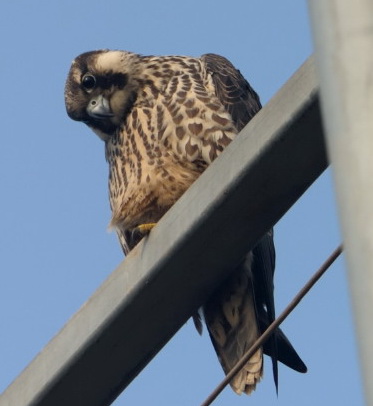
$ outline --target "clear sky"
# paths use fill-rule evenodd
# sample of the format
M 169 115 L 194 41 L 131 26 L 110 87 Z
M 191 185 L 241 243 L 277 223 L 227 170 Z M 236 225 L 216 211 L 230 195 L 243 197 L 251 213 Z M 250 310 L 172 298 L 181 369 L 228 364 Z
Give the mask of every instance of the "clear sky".
M 219 53 L 229 58 L 251 83 L 265 104 L 313 51 L 307 9 L 305 0 L 223 0 L 97 1 L 17 0 L 2 2 L 0 7 L 1 79 L 1 132 L 2 146 L 0 150 L 0 293 L 0 391 L 10 383 L 95 290 L 123 258 L 114 234 L 107 231 L 110 215 L 107 197 L 107 165 L 105 161 L 103 143 L 83 124 L 72 121 L 66 116 L 63 97 L 64 84 L 71 61 L 81 52 L 102 48 L 124 49 L 145 54 L 173 54 L 198 55 L 208 52 Z M 309 372 L 302 376 L 280 365 L 280 387 L 277 399 L 267 359 L 264 379 L 250 398 L 235 395 L 228 387 L 213 405 L 340 405 L 363 405 L 361 382 L 343 258 L 339 260 L 282 326 L 308 366 Z M 282 310 L 308 278 L 340 241 L 330 172 L 328 170 L 306 193 L 275 227 L 277 252 L 276 293 L 277 313 Z M 115 405 L 191 406 L 200 404 L 224 375 L 207 336 L 199 337 L 190 320 L 116 401 Z

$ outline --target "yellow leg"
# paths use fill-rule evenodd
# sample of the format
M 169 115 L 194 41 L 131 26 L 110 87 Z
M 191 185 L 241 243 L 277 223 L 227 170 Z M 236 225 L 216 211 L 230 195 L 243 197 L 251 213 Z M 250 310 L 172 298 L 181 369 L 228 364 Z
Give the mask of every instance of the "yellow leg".
M 144 223 L 146 224 L 141 224 L 136 227 L 135 230 L 140 233 L 143 234 L 144 234 L 148 233 L 151 229 L 155 227 L 157 223 Z

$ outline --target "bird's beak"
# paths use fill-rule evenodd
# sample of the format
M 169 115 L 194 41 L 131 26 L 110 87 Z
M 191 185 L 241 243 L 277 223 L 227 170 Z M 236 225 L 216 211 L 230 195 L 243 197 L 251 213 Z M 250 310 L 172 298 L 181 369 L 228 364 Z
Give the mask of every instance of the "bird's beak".
M 113 117 L 114 115 L 111 110 L 109 102 L 104 96 L 100 95 L 98 95 L 98 96 L 91 99 L 87 108 L 87 111 L 88 115 L 94 118 L 99 119 L 104 119 L 109 117 Z

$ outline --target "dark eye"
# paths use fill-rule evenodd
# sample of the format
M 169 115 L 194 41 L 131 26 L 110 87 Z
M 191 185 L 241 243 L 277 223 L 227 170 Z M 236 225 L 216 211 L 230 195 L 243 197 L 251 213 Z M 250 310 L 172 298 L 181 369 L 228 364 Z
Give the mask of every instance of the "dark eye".
M 91 90 L 95 87 L 96 83 L 96 79 L 93 75 L 87 74 L 83 77 L 82 81 L 82 85 L 84 88 L 84 89 L 88 91 Z

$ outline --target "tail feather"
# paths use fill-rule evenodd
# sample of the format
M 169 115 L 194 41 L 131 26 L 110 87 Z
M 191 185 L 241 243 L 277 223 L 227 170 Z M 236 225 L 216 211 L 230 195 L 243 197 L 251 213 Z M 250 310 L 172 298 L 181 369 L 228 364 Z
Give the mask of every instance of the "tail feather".
M 275 318 L 275 311 L 273 295 L 273 277 L 275 262 L 272 230 L 262 238 L 253 251 L 249 252 L 233 274 L 216 291 L 202 308 L 205 321 L 213 344 L 224 371 L 227 375 Z M 255 389 L 262 376 L 263 370 L 263 353 L 271 356 L 274 382 L 278 392 L 278 361 L 299 372 L 306 372 L 307 368 L 283 332 L 278 327 L 264 345 L 256 351 L 238 374 L 230 382 L 232 388 L 237 394 L 250 393 Z M 195 315 L 194 320 L 198 331 L 202 332 L 202 326 L 199 317 Z
M 277 352 L 276 356 L 279 361 L 288 367 L 298 372 L 303 373 L 307 373 L 307 367 L 298 354 L 292 345 L 283 332 L 279 327 L 274 333 L 274 335 L 277 345 Z M 267 340 L 263 347 L 264 353 L 272 358 L 274 356 L 273 351 Z M 261 320 L 260 323 L 262 332 L 268 327 L 268 323 Z
M 226 375 L 233 368 L 260 335 L 260 329 L 257 322 L 252 282 L 249 274 L 242 272 L 237 272 L 212 296 L 203 308 L 204 317 L 212 341 L 220 362 Z M 230 384 L 232 388 L 236 393 L 241 394 L 244 392 L 248 394 L 252 392 L 261 378 L 263 370 L 263 352 L 260 347 L 245 365 L 241 371 L 233 378 Z

